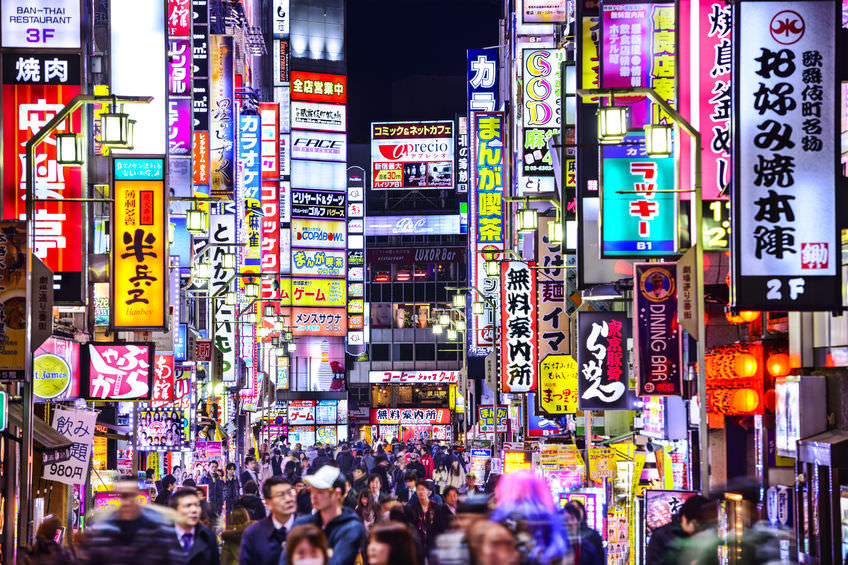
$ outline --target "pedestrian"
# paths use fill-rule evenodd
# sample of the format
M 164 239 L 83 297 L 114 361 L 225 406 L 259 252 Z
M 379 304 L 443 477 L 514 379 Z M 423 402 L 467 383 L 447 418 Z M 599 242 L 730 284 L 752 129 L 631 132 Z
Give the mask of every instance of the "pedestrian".
M 226 505 L 227 513 L 229 514 L 239 501 L 241 494 L 240 482 L 236 475 L 236 463 L 228 463 L 226 467 L 226 474 L 223 483 L 223 498 Z
M 221 565 L 238 565 L 239 559 L 241 542 L 246 529 L 251 523 L 250 517 L 246 509 L 242 507 L 231 509 L 228 517 L 226 527 L 221 535 L 222 540 L 221 561 Z
M 29 547 L 22 550 L 19 554 L 19 562 L 23 565 L 73 565 L 76 561 L 74 555 L 61 545 L 63 529 L 60 519 L 48 515 L 40 525 L 36 533 L 35 542 Z
M 258 494 L 259 490 L 256 482 L 249 480 L 244 485 L 244 494 L 239 500 L 238 504 L 247 510 L 252 520 L 259 520 L 266 517 L 266 510 L 264 505 Z
M 327 565 L 329 559 L 327 538 L 322 530 L 313 524 L 295 526 L 288 536 L 286 550 L 282 557 L 279 565 Z
M 142 506 L 138 500 L 138 482 L 132 477 L 127 477 L 115 483 L 114 490 L 120 498 L 119 506 L 114 512 L 86 523 L 86 533 L 80 548 L 83 565 L 183 565 L 184 553 L 177 543 L 173 524 L 164 518 L 162 513 L 153 507 Z
M 339 464 L 342 473 L 346 476 L 351 476 L 354 463 L 354 458 L 350 450 L 349 444 L 344 444 L 341 450 L 336 457 L 336 460 Z
M 419 459 L 420 463 L 424 466 L 425 476 L 428 480 L 432 478 L 434 470 L 434 464 L 433 459 L 426 445 L 421 451 Z
M 242 486 L 242 489 L 248 481 L 254 481 L 257 485 L 261 483 L 258 473 L 259 468 L 258 463 L 254 457 L 249 456 L 245 458 L 244 469 L 239 478 Z
M 388 522 L 375 526 L 371 531 L 367 547 L 367 561 L 369 565 L 394 565 L 398 564 L 411 565 L 418 565 L 418 557 L 415 551 L 415 546 L 410 529 L 406 524 L 399 522 Z
M 433 473 L 433 481 L 438 486 L 439 492 L 443 492 L 447 485 L 447 481 L 448 475 L 446 466 L 444 461 L 439 461 L 439 463 L 435 464 L 435 469 Z
M 297 500 L 297 513 L 303 515 L 307 515 L 312 513 L 311 497 L 310 492 L 306 484 L 301 477 L 298 477 L 295 483 L 296 496 Z
M 407 470 L 403 477 L 403 481 L 396 490 L 396 494 L 399 501 L 405 504 L 413 500 L 415 496 L 415 486 L 420 477 L 415 470 Z
M 651 535 L 645 554 L 645 565 L 665 565 L 679 562 L 678 557 L 686 540 L 698 532 L 705 523 L 702 508 L 709 503 L 708 499 L 700 495 L 694 495 L 685 501 L 681 506 L 677 514 L 673 515 L 671 522 L 654 530 Z
M 367 530 L 374 524 L 377 518 L 376 502 L 371 492 L 369 491 L 363 491 L 359 493 L 357 506 L 355 507 L 355 511 Z
M 200 485 L 207 485 L 208 489 L 207 498 L 212 510 L 216 516 L 221 516 L 225 499 L 224 495 L 225 485 L 223 480 L 218 477 L 218 461 L 210 461 L 207 468 L 207 473 L 201 479 Z
M 174 475 L 168 474 L 161 480 L 162 487 L 153 503 L 163 506 L 167 506 L 171 493 L 175 490 L 177 481 Z
M 281 450 L 278 448 L 273 449 L 273 454 L 270 461 L 273 476 L 283 477 L 283 467 L 284 461 Z
M 384 487 L 383 479 L 380 475 L 376 473 L 372 473 L 368 478 L 368 490 L 374 500 L 378 500 L 382 493 L 388 491 Z
M 447 466 L 447 471 L 446 486 L 459 488 L 466 484 L 466 474 L 460 463 L 460 458 L 452 455 L 447 457 L 446 456 Z
M 568 502 L 576 507 L 580 514 L 580 519 L 579 530 L 581 539 L 593 545 L 597 554 L 602 558 L 602 561 L 605 560 L 605 554 L 603 546 L 603 541 L 601 535 L 596 531 L 589 527 L 587 519 L 587 512 L 583 503 L 576 499 Z
M 481 492 L 476 483 L 476 476 L 472 473 L 467 473 L 466 476 L 465 484 L 458 488 L 458 492 L 461 496 L 465 497 L 472 496 Z
M 270 511 L 269 515 L 250 525 L 243 534 L 239 558 L 239 564 L 244 565 L 277 565 L 284 550 L 287 535 L 294 525 L 297 517 L 295 492 L 291 484 L 285 479 L 281 477 L 270 477 L 263 485 L 263 498 Z
M 448 528 L 447 526 L 441 505 L 430 499 L 432 492 L 426 480 L 418 480 L 415 489 L 416 497 L 406 505 L 405 509 L 407 521 L 419 534 L 426 554 L 434 547 L 436 537 Z
M 456 516 L 458 504 L 458 493 L 457 488 L 452 486 L 447 486 L 443 493 L 444 506 L 450 514 L 450 518 Z
M 183 487 L 175 492 L 169 499 L 169 504 L 177 513 L 177 519 L 174 527 L 175 531 L 175 538 L 183 550 L 185 556 L 184 565 L 219 565 L 220 563 L 216 536 L 211 530 L 200 523 L 201 513 L 201 500 L 196 489 L 189 487 Z
M 309 487 L 312 506 L 315 513 L 297 520 L 296 525 L 313 524 L 322 529 L 327 537 L 328 545 L 333 552 L 328 565 L 353 565 L 359 553 L 364 546 L 367 532 L 358 517 L 351 509 L 342 506 L 342 501 L 344 496 L 345 482 L 339 469 L 328 465 L 321 468 L 314 474 L 305 476 L 304 480 Z
M 569 543 L 573 553 L 573 561 L 574 565 L 599 565 L 603 563 L 602 558 L 593 544 L 582 536 L 580 530 L 580 523 L 581 515 L 579 510 L 575 505 L 568 503 L 564 508 L 564 520 L 569 539 Z
M 425 467 L 419 460 L 419 454 L 414 451 L 410 451 L 409 455 L 409 459 L 406 467 L 407 471 L 415 471 L 419 480 L 423 480 L 428 478 Z

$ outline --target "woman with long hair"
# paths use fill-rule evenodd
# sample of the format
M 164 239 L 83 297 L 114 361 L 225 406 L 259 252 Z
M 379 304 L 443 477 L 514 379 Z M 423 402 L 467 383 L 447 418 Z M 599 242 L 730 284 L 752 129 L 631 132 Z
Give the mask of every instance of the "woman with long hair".
M 460 462 L 457 456 L 450 456 L 449 461 L 447 464 L 447 475 L 445 483 L 445 487 L 453 487 L 458 489 L 465 485 L 466 481 L 466 473 L 460 464 Z
M 356 514 L 360 517 L 367 530 L 373 525 L 377 517 L 376 502 L 369 490 L 362 490 L 358 496 L 358 501 L 355 510 Z
M 411 532 L 407 525 L 395 521 L 377 524 L 371 531 L 367 547 L 368 565 L 396 565 L 400 564 L 411 565 L 418 565 L 419 562 Z
M 440 461 L 436 465 L 433 474 L 433 480 L 437 486 L 439 494 L 443 493 L 447 485 L 448 473 L 446 466 L 444 461 Z
M 286 542 L 286 551 L 281 557 L 279 565 L 327 565 L 329 559 L 327 538 L 322 530 L 313 524 L 307 524 L 294 527 L 288 535 Z
M 241 541 L 244 532 L 251 522 L 248 512 L 244 507 L 237 507 L 230 510 L 226 522 L 226 527 L 221 535 L 223 542 L 221 552 L 221 565 L 238 565 Z

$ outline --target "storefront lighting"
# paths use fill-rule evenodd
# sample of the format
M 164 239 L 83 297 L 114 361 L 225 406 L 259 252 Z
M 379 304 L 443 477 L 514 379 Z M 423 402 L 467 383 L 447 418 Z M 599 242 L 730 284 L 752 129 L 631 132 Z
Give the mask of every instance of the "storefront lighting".
M 211 264 L 209 263 L 199 262 L 194 264 L 193 269 L 193 278 L 200 280 L 207 280 L 211 278 Z
M 738 377 L 746 378 L 755 376 L 758 369 L 758 363 L 757 359 L 753 354 L 743 353 L 738 355 L 734 361 L 734 369 Z
M 282 341 L 279 336 L 273 336 L 275 337 L 271 338 L 271 342 L 274 347 L 278 347 L 278 348 L 282 346 Z
M 435 324 L 432 326 L 432 330 L 435 335 L 439 335 L 443 333 L 443 326 L 440 324 Z
M 475 315 L 483 315 L 485 310 L 485 303 L 481 301 L 473 301 L 472 304 L 472 313 Z
M 259 297 L 259 284 L 249 282 L 244 284 L 244 293 L 246 297 L 250 299 L 254 299 Z
M 465 309 L 466 305 L 466 296 L 462 293 L 458 293 L 453 296 L 453 307 L 459 309 Z
M 69 133 L 56 134 L 57 152 L 57 163 L 64 166 L 75 165 L 75 166 L 82 165 L 84 157 L 83 138 L 81 134 Z
M 620 143 L 624 138 L 627 132 L 627 108 L 623 106 L 610 106 L 599 108 L 598 113 L 598 134 L 600 142 L 605 144 Z
M 452 329 L 448 329 L 447 332 L 447 338 L 450 340 L 456 340 L 458 336 L 458 332 L 456 330 Z
M 225 293 L 225 304 L 229 306 L 235 306 L 237 303 L 237 296 L 235 292 L 229 292 Z
M 232 253 L 228 253 L 223 256 L 222 261 L 222 267 L 227 270 L 234 270 L 236 267 L 236 256 Z
M 454 324 L 455 329 L 458 331 L 465 331 L 466 329 L 466 324 L 465 320 L 461 319 L 457 319 Z
M 563 240 L 563 230 L 562 221 L 555 221 L 548 222 L 548 242 L 552 244 L 561 244 Z
M 129 116 L 125 113 L 113 103 L 108 113 L 101 114 L 101 143 L 104 145 L 120 147 L 129 147 L 130 141 L 130 123 Z
M 517 223 L 519 233 L 532 233 L 536 231 L 538 224 L 538 213 L 536 209 L 527 207 L 529 208 L 522 208 L 518 210 Z
M 440 314 L 438 320 L 440 325 L 444 326 L 448 326 L 450 323 L 450 318 L 448 314 Z
M 260 326 L 257 331 L 259 337 L 262 339 L 266 338 L 268 334 L 268 328 L 264 327 L 265 326 Z
M 672 125 L 661 124 L 661 125 L 644 125 L 646 152 L 649 157 L 666 157 L 672 154 Z
M 760 311 L 740 311 L 738 314 L 741 319 L 745 322 L 748 323 L 752 322 L 756 320 L 760 317 Z
M 485 261 L 485 272 L 487 277 L 494 278 L 498 278 L 500 275 L 500 262 L 495 260 L 493 261 Z
M 270 304 L 266 304 L 263 308 L 265 317 L 272 317 L 276 315 L 276 313 L 274 305 Z
M 186 216 L 186 230 L 193 235 L 199 236 L 205 235 L 208 231 L 208 216 L 205 210 L 197 208 L 192 208 L 187 211 Z
M 292 353 L 296 351 L 297 347 L 295 343 L 291 342 L 289 342 L 287 346 L 288 352 Z

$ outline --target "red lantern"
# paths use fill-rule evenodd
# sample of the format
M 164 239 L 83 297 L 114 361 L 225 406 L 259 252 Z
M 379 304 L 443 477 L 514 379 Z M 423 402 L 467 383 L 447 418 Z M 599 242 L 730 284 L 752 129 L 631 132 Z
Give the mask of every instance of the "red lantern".
M 739 311 L 739 317 L 741 317 L 744 322 L 749 323 L 754 321 L 760 317 L 760 312 L 756 311 Z
M 768 357 L 766 364 L 767 370 L 770 375 L 774 377 L 780 377 L 788 375 L 790 371 L 790 364 L 789 355 L 782 353 L 774 354 Z
M 758 366 L 757 358 L 753 355 L 744 353 L 738 355 L 734 361 L 734 367 L 735 371 L 739 377 L 747 378 L 755 376 L 757 372 Z

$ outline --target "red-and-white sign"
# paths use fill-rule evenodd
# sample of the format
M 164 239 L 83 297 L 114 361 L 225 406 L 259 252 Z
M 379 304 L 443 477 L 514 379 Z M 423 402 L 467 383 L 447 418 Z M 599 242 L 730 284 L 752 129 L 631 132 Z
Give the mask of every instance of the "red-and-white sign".
M 145 400 L 150 398 L 154 363 L 151 346 L 142 344 L 89 344 L 87 349 L 88 389 L 88 398 L 94 400 Z
M 276 103 L 260 103 L 259 108 L 261 124 L 260 128 L 261 156 L 262 161 L 261 166 L 262 173 L 261 174 L 262 179 L 272 179 L 276 180 L 280 178 L 279 155 L 279 105 Z
M 371 424 L 378 424 L 445 424 L 450 424 L 450 410 L 445 408 L 371 408 Z
M 416 371 L 369 371 L 369 383 L 443 383 L 456 384 L 462 371 L 448 371 L 440 370 L 426 371 L 422 370 Z
M 154 362 L 155 366 L 153 391 L 151 400 L 154 402 L 171 402 L 174 398 L 174 356 L 171 354 L 156 354 Z
M 212 340 L 207 340 L 199 339 L 195 341 L 195 360 L 198 362 L 211 362 L 212 354 Z
M 315 401 L 309 400 L 294 400 L 289 402 L 288 409 L 288 413 L 289 425 L 311 425 L 315 424 Z
M 199 185 L 209 185 L 209 132 L 203 131 L 195 131 L 193 135 L 194 139 L 193 152 L 193 183 Z
M 260 221 L 261 238 L 261 273 L 280 273 L 280 215 L 279 182 L 274 180 L 262 181 L 261 188 L 261 197 L 262 217 Z M 278 293 L 273 286 L 274 279 L 270 277 L 262 277 L 260 286 L 261 298 L 266 299 L 276 298 Z
M 501 318 L 503 322 L 501 334 L 502 368 L 502 391 L 512 393 L 531 392 L 536 389 L 538 364 L 537 331 L 536 273 L 533 262 L 508 261 L 502 263 L 501 290 Z

